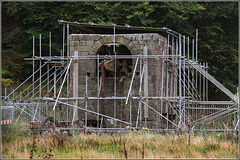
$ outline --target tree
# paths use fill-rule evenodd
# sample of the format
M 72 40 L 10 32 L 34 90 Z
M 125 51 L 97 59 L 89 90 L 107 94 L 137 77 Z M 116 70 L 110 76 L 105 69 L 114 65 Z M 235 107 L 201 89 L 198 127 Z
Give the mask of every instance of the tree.
M 199 60 L 209 62 L 209 72 L 217 79 L 233 92 L 235 92 L 237 84 L 237 66 L 238 60 L 237 56 L 238 34 L 238 2 L 2 2 L 3 20 L 3 45 L 3 59 L 2 64 L 4 73 L 3 77 L 16 81 L 21 81 L 31 74 L 31 62 L 23 61 L 23 57 L 32 57 L 32 36 L 36 37 L 36 52 L 38 55 L 38 39 L 40 32 L 42 35 L 42 51 L 43 55 L 48 55 L 48 32 L 52 31 L 52 52 L 59 56 L 62 45 L 62 26 L 58 24 L 57 20 L 61 19 L 69 21 L 75 21 L 88 23 L 89 22 L 104 24 L 109 24 L 113 23 L 123 25 L 128 24 L 134 26 L 163 27 L 167 27 L 176 31 L 184 35 L 189 35 L 191 39 L 195 37 L 195 29 L 199 29 Z M 213 87 L 211 90 L 212 97 L 218 93 Z

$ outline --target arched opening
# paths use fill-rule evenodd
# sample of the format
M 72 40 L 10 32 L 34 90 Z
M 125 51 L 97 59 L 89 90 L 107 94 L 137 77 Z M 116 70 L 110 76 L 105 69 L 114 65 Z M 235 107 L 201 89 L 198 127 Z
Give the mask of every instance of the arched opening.
M 112 94 L 116 94 L 116 96 L 124 96 L 126 91 L 126 87 L 124 83 L 125 82 L 129 82 L 127 81 L 131 78 L 132 72 L 132 60 L 133 62 L 132 58 L 128 57 L 129 58 L 124 57 L 124 55 L 131 55 L 131 53 L 129 49 L 124 45 L 117 43 L 115 43 L 115 47 L 116 55 L 123 56 L 123 57 L 115 59 L 113 58 L 107 58 L 107 55 L 115 55 L 113 47 L 114 47 L 114 43 L 109 43 L 102 45 L 98 50 L 96 54 L 99 55 L 106 55 L 106 59 L 99 59 L 99 65 L 95 66 L 100 68 L 96 68 L 96 72 L 100 71 L 99 72 L 99 91 L 100 97 L 109 97 L 114 95 Z M 114 115 L 115 112 L 116 114 L 116 118 L 122 119 L 120 120 L 126 119 L 126 116 L 124 112 L 125 107 L 122 102 L 123 101 L 118 100 L 113 101 L 113 100 L 106 99 L 105 101 L 104 99 L 100 101 L 99 108 L 100 113 L 108 115 Z M 108 122 L 104 117 L 101 123 L 103 128 L 107 127 L 113 127 L 113 124 Z M 111 108 L 110 106 L 114 104 L 115 104 L 115 110 L 113 105 Z M 115 80 L 115 75 L 116 77 L 116 81 Z M 115 65 L 116 63 L 116 67 L 115 69 Z M 98 64 L 97 60 L 96 63 Z M 115 87 L 115 81 L 116 85 Z
M 116 62 L 116 77 L 121 77 L 123 76 L 128 77 L 131 75 L 132 71 L 132 59 L 130 58 L 123 58 L 121 59 L 117 59 Z M 100 77 L 102 74 L 102 70 L 101 65 L 103 65 L 104 70 L 104 74 L 105 78 L 111 77 L 115 77 L 115 59 L 109 59 L 105 58 L 107 59 L 100 59 L 99 62 L 99 66 L 95 65 L 98 67 L 100 67 Z M 102 55 L 115 55 L 115 54 L 113 50 L 114 45 L 113 43 L 109 43 L 107 44 L 103 44 L 105 45 L 101 46 L 97 53 L 97 54 Z M 116 49 L 115 47 L 116 55 L 131 55 L 131 53 L 129 49 L 125 46 L 118 43 L 115 43 Z M 97 69 L 96 70 L 97 72 Z

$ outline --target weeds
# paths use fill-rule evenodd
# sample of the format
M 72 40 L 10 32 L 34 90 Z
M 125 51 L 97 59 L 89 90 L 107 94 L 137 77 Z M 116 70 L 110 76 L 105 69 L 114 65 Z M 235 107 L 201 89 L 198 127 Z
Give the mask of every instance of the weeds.
M 62 132 L 58 129 L 52 130 L 51 128 L 51 131 L 47 131 L 43 133 L 42 138 L 41 138 L 45 145 L 45 147 L 48 145 L 52 146 L 50 147 L 55 147 L 62 148 L 64 145 L 64 143 L 67 139 L 67 133 L 66 131 Z
M 72 159 L 77 158 L 88 159 L 107 158 L 111 159 L 120 158 L 130 159 L 135 158 L 141 159 L 156 158 L 156 159 L 161 158 L 238 158 L 238 145 L 237 141 L 230 140 L 232 135 L 235 139 L 234 134 L 230 135 L 223 133 L 219 136 L 215 133 L 209 133 L 208 135 L 204 133 L 205 137 L 200 133 L 191 136 L 191 142 L 189 145 L 189 134 L 182 134 L 178 135 L 174 134 L 165 134 L 165 135 L 140 132 L 133 132 L 109 135 L 107 134 L 101 134 L 101 135 L 93 133 L 92 134 L 74 133 L 72 137 L 68 137 L 66 132 L 61 132 L 58 130 L 54 130 L 43 133 L 43 136 L 30 138 L 28 137 L 15 139 L 8 142 L 4 140 L 3 151 L 4 157 L 9 158 L 30 158 L 36 158 L 51 159 L 68 158 Z M 229 136 L 228 140 L 224 137 Z

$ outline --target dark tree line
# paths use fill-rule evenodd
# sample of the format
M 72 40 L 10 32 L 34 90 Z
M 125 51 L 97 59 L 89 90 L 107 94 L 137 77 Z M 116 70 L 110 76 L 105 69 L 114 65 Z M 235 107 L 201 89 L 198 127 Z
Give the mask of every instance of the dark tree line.
M 61 36 L 62 26 L 58 24 L 57 20 L 60 19 L 71 21 L 86 22 L 92 22 L 102 24 L 108 24 L 113 23 L 123 25 L 128 24 L 134 26 L 163 27 L 164 26 L 174 30 L 184 35 L 188 35 L 193 39 L 195 35 L 195 29 L 199 30 L 199 61 L 209 62 L 209 72 L 226 87 L 235 93 L 236 91 L 238 76 L 238 2 L 148 2 L 143 2 L 3 2 L 2 5 L 2 69 L 3 85 L 8 85 L 13 82 L 19 83 L 31 74 L 31 62 L 24 61 L 23 58 L 32 56 L 32 36 L 36 36 L 36 42 L 41 32 L 42 36 L 42 51 L 43 55 L 48 55 L 48 34 L 51 30 L 53 43 L 52 48 L 52 53 L 59 53 L 61 49 L 62 35 Z M 210 88 L 213 99 L 218 91 L 214 88 Z

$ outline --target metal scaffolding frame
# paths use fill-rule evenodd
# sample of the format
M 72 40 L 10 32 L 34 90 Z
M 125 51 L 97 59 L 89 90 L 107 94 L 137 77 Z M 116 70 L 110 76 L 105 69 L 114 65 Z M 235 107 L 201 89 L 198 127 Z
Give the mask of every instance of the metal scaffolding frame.
M 196 30 L 196 39 L 191 39 L 167 28 L 160 28 L 167 36 L 167 52 L 156 55 L 149 55 L 145 46 L 143 54 L 133 55 L 117 55 L 115 49 L 115 36 L 117 28 L 123 26 L 108 25 L 113 28 L 114 44 L 113 51 L 114 55 L 98 55 L 80 56 L 76 53 L 70 57 L 69 50 L 69 32 L 71 23 L 60 21 L 63 25 L 63 41 L 61 54 L 55 55 L 51 54 L 51 31 L 49 34 L 49 56 L 42 56 L 41 51 L 41 33 L 39 37 L 39 57 L 35 52 L 35 38 L 33 35 L 33 57 L 24 59 L 33 61 L 33 74 L 15 89 L 7 95 L 7 91 L 5 89 L 5 95 L 1 103 L 7 106 L 14 106 L 17 111 L 16 121 L 25 116 L 30 117 L 31 123 L 40 123 L 48 117 L 54 117 L 54 126 L 58 122 L 65 122 L 66 125 L 59 128 L 67 130 L 74 129 L 85 129 L 97 131 L 115 132 L 116 130 L 121 131 L 125 131 L 129 129 L 137 130 L 144 126 L 147 127 L 147 116 L 148 110 L 155 112 L 159 123 L 166 122 L 159 128 L 155 129 L 149 128 L 149 130 L 162 131 L 170 131 L 174 130 L 187 131 L 190 126 L 198 130 L 204 125 L 210 123 L 215 120 L 223 119 L 227 116 L 234 115 L 234 127 L 227 130 L 237 131 L 240 117 L 236 117 L 238 110 L 238 98 L 207 72 L 209 67 L 208 62 L 198 62 L 198 30 Z M 72 84 L 74 80 L 73 75 L 74 71 L 70 72 L 70 68 L 77 69 L 74 65 L 79 61 L 89 59 L 95 60 L 99 66 L 99 61 L 106 58 L 111 59 L 115 59 L 115 65 L 117 59 L 134 59 L 135 62 L 129 87 L 128 94 L 122 97 L 117 96 L 116 91 L 116 68 L 114 79 L 114 95 L 110 97 L 100 97 L 101 80 L 98 66 L 97 73 L 97 93 L 96 97 L 88 97 L 88 77 L 86 74 L 85 97 L 79 97 L 76 90 L 71 98 L 70 93 L 74 92 Z M 159 81 L 159 92 L 157 97 L 152 97 L 148 96 L 148 59 L 156 59 L 159 67 L 162 69 L 161 81 Z M 208 80 L 229 97 L 232 101 L 208 101 Z M 116 117 L 117 100 L 124 100 L 126 104 L 130 104 L 129 121 L 124 121 Z M 99 100 L 113 100 L 114 115 L 101 114 L 99 111 Z M 138 96 L 132 96 L 131 91 L 132 91 L 135 74 L 138 67 L 140 72 L 140 79 Z M 77 123 L 75 116 L 78 109 L 84 111 L 85 118 L 82 127 L 76 128 L 75 123 Z M 91 113 L 96 115 L 97 124 L 97 127 L 88 127 L 87 113 Z M 114 128 L 102 128 L 102 123 L 104 117 L 114 122 Z M 159 100 L 158 106 L 155 107 L 148 105 L 151 100 Z M 132 117 L 132 108 L 136 106 L 137 112 L 136 120 Z M 79 107 L 78 100 L 85 100 L 85 106 Z M 219 128 L 207 129 L 207 131 L 220 131 L 225 129 Z M 25 84 L 31 82 L 33 83 L 23 90 L 20 88 Z M 93 100 L 97 105 L 97 111 L 94 111 L 92 106 Z M 39 61 L 39 68 L 35 71 L 35 61 Z M 124 123 L 126 125 L 118 128 L 116 122 Z M 162 114 L 165 110 L 166 115 Z M 175 115 L 175 119 L 171 116 Z

